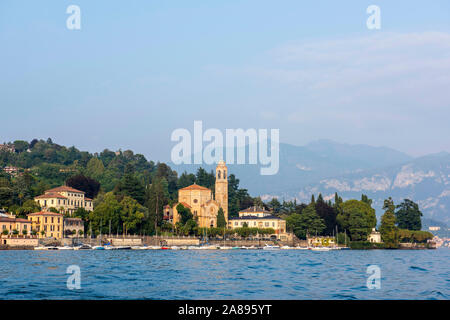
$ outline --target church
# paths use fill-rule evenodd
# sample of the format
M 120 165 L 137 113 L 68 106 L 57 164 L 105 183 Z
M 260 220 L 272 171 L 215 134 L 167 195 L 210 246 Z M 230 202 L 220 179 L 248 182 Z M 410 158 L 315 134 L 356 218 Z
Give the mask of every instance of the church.
M 204 228 L 217 227 L 217 216 L 219 208 L 223 209 L 226 222 L 228 225 L 228 187 L 227 168 L 225 163 L 222 159 L 216 167 L 215 180 L 215 193 L 214 198 L 211 190 L 205 187 L 194 184 L 178 190 L 178 202 L 170 208 L 169 206 L 165 206 L 165 215 L 171 216 L 174 224 L 180 220 L 176 207 L 181 203 L 184 207 L 189 208 L 194 217 L 197 221 L 199 227 Z

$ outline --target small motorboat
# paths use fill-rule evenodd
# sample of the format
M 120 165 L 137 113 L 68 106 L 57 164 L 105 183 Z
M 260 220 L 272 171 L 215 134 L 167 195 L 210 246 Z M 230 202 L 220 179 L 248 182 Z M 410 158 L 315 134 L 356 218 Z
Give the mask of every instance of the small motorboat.
M 171 248 L 170 247 L 162 246 L 161 249 L 164 250 L 170 250 Z
M 72 250 L 75 248 L 68 246 L 61 246 L 56 248 L 58 248 L 58 250 Z
M 47 250 L 47 248 L 42 246 L 37 246 L 39 247 L 34 247 L 34 250 Z
M 328 247 L 312 247 L 311 250 L 314 251 L 331 251 L 332 249 Z
M 91 246 L 87 244 L 83 244 L 83 245 L 76 247 L 72 248 L 75 250 L 91 250 L 92 248 Z
M 105 247 L 103 246 L 95 246 L 91 248 L 94 250 L 105 250 Z
M 271 245 L 267 245 L 267 243 L 263 248 L 263 250 L 279 250 L 280 248 L 280 246 Z

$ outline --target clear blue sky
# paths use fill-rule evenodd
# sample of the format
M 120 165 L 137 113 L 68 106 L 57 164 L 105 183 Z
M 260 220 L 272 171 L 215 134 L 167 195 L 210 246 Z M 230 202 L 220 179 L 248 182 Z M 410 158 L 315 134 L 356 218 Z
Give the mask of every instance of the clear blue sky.
M 169 160 L 171 147 L 170 134 L 176 128 L 192 129 L 194 120 L 203 120 L 204 128 L 279 128 L 281 142 L 301 145 L 317 139 L 332 139 L 339 142 L 389 146 L 416 156 L 450 149 L 450 1 L 440 1 L 225 1 L 17 1 L 1 0 L 0 5 L 0 105 L 1 109 L 0 142 L 14 140 L 52 137 L 55 142 L 91 151 L 131 149 L 153 160 Z M 66 29 L 66 9 L 71 3 L 81 7 L 81 30 Z M 368 30 L 366 9 L 371 3 L 381 7 L 381 30 Z

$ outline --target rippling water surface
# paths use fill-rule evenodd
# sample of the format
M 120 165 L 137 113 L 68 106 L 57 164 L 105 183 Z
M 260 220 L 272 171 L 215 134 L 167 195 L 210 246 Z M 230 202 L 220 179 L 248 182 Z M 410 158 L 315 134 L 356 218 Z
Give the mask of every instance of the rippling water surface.
M 355 250 L 322 252 L 295 250 L 268 251 L 260 250 L 194 250 L 172 251 L 168 250 L 84 251 L 0 251 L 0 299 L 450 299 L 450 249 L 437 250 L 397 251 L 380 250 L 362 251 Z M 69 290 L 66 285 L 67 277 L 66 270 L 69 265 L 78 265 L 81 270 L 81 290 Z M 369 265 L 378 265 L 381 270 L 381 288 L 369 290 L 366 286 L 367 277 L 366 270 Z

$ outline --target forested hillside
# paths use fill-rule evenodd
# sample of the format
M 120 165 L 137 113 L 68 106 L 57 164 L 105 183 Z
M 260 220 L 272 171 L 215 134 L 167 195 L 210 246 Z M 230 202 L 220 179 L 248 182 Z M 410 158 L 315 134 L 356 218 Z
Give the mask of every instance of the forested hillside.
M 90 214 L 79 209 L 78 215 L 90 223 L 93 230 L 108 229 L 111 220 L 112 230 L 119 232 L 143 233 L 150 234 L 155 233 L 155 228 L 165 228 L 162 219 L 164 205 L 176 203 L 177 199 L 177 190 L 194 183 L 210 188 L 214 191 L 215 176 L 213 172 L 207 172 L 201 168 L 194 174 L 183 173 L 180 175 L 164 163 L 156 163 L 149 161 L 141 154 L 135 154 L 130 150 L 114 152 L 106 149 L 99 153 L 92 153 L 81 151 L 74 147 L 67 147 L 56 144 L 49 140 L 16 141 L 4 144 L 4 148 L 0 149 L 0 168 L 15 167 L 19 170 L 10 174 L 0 170 L 0 207 L 19 216 L 24 216 L 39 209 L 32 199 L 48 189 L 65 184 L 86 192 L 86 196 L 94 198 L 95 211 Z M 230 216 L 236 216 L 238 211 L 254 204 L 254 199 L 249 196 L 247 190 L 239 188 L 239 180 L 233 175 L 229 176 L 229 200 Z

